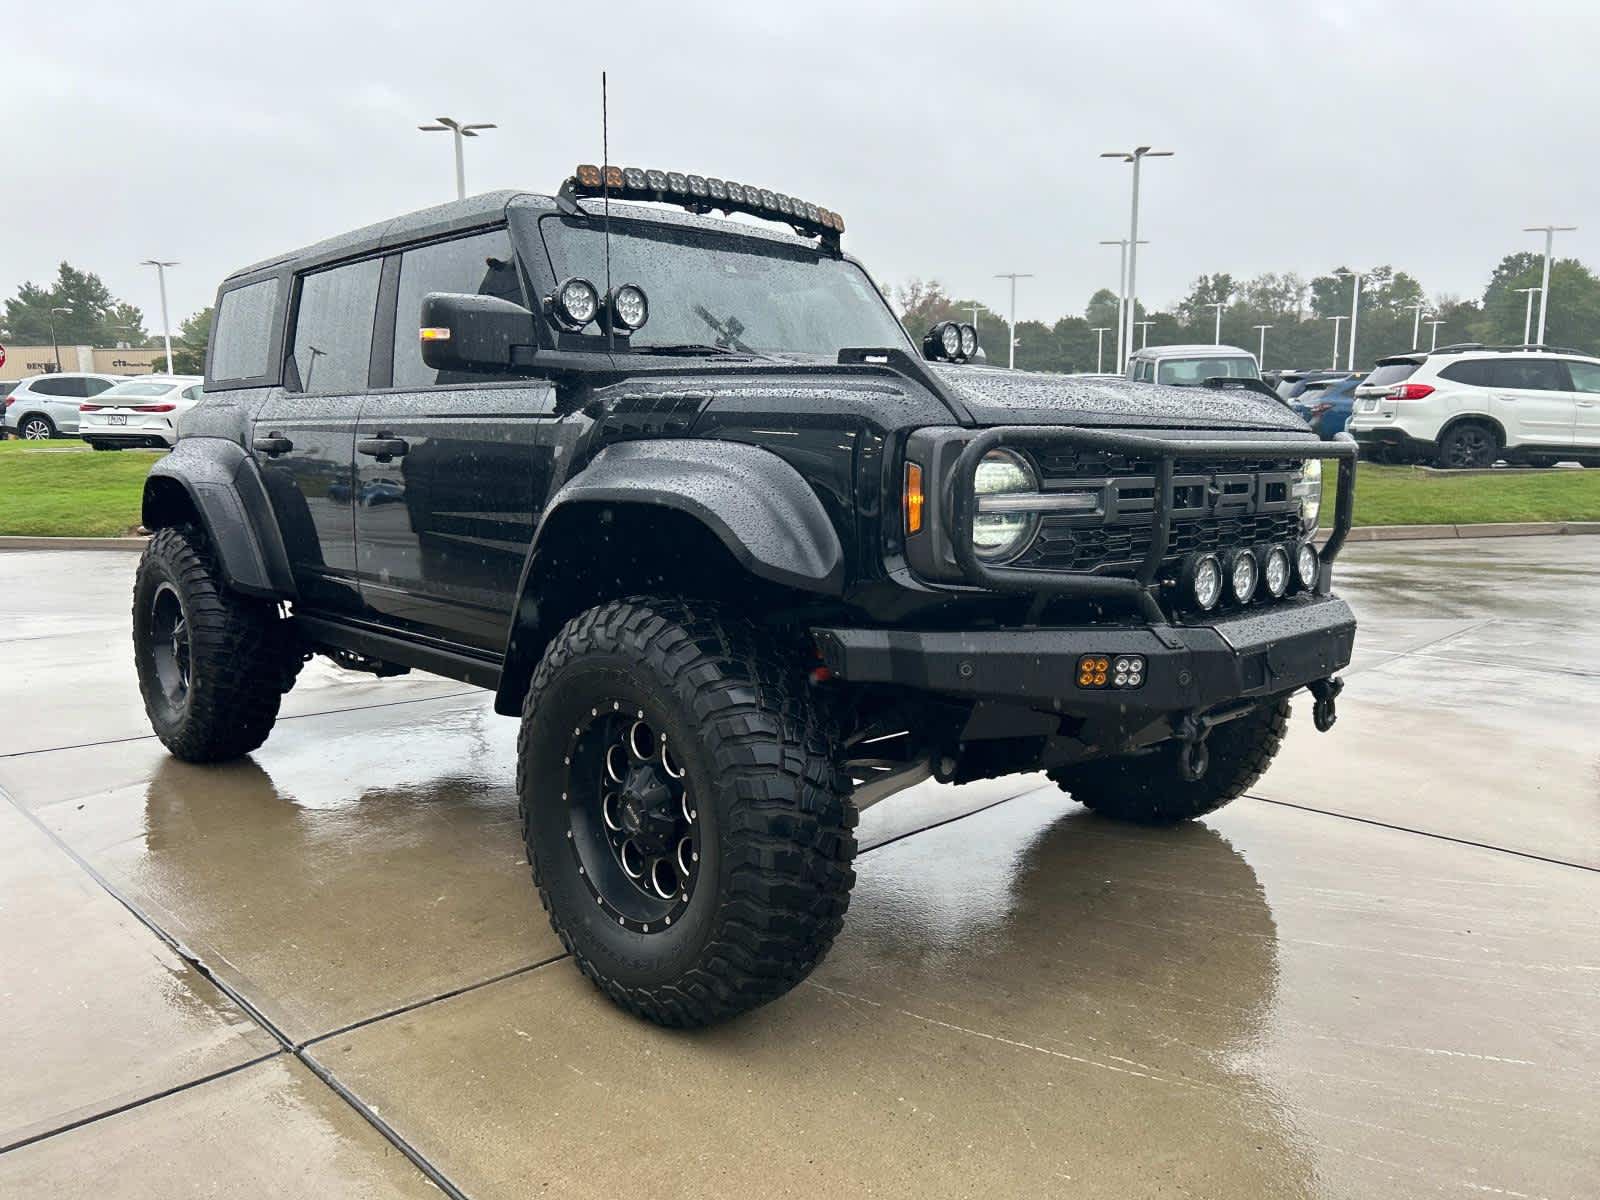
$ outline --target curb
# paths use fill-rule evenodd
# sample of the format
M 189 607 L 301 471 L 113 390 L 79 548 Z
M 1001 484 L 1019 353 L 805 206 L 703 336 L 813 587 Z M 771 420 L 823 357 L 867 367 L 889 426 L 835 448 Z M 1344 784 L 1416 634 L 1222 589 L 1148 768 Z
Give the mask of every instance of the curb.
M 1464 539 L 1529 536 L 1600 534 L 1600 522 L 1582 521 L 1530 522 L 1463 524 L 1368 526 L 1351 528 L 1345 543 L 1451 539 Z M 1328 530 L 1319 530 L 1316 541 L 1326 541 Z
M 13 550 L 68 550 L 111 551 L 141 551 L 148 539 L 144 537 L 70 537 L 7 535 L 0 537 L 0 551 Z

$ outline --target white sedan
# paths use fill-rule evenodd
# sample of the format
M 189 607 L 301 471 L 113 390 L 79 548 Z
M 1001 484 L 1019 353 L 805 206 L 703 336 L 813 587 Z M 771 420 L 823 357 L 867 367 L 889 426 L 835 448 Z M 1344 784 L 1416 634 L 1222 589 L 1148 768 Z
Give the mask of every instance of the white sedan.
M 201 399 L 203 379 L 199 376 L 151 375 L 126 380 L 79 405 L 79 436 L 98 451 L 137 447 L 170 448 L 176 444 L 178 418 Z

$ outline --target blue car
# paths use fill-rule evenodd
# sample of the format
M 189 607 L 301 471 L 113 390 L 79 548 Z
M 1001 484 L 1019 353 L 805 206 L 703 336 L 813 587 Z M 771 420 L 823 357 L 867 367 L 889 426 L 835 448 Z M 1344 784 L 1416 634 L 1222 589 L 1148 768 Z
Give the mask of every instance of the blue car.
M 1345 428 L 1353 410 L 1355 390 L 1365 376 L 1352 376 L 1347 378 L 1310 381 L 1289 406 L 1306 421 L 1322 440 L 1330 440 Z

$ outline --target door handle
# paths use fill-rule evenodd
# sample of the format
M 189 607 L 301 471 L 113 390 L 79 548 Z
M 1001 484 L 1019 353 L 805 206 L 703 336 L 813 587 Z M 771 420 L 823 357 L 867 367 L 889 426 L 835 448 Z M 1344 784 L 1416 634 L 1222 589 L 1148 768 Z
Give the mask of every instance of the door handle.
M 291 440 L 274 431 L 265 436 L 254 438 L 252 445 L 255 450 L 270 457 L 274 457 L 292 450 L 294 445 Z
M 403 438 L 397 437 L 386 431 L 381 431 L 376 437 L 360 439 L 356 444 L 356 448 L 360 454 L 374 457 L 379 463 L 386 463 L 397 457 L 405 456 L 409 447 Z
M 1582 400 L 1576 402 L 1578 407 L 1589 408 L 1596 407 L 1596 401 L 1580 401 Z

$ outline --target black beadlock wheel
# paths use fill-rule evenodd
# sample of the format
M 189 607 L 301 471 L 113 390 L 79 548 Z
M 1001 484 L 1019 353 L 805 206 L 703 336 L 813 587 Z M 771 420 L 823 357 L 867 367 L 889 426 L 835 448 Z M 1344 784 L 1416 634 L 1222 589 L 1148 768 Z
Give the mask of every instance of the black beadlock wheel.
M 1207 768 L 1200 780 L 1186 780 L 1182 768 L 1183 746 L 1175 741 L 1161 744 L 1148 754 L 1106 759 L 1051 771 L 1049 776 L 1075 800 L 1103 816 L 1138 824 L 1169 825 L 1202 816 L 1220 808 L 1251 787 L 1272 762 L 1286 734 L 1291 705 L 1287 699 L 1267 703 L 1249 713 L 1214 729 L 1204 743 Z
M 822 959 L 842 925 L 851 886 L 855 815 L 827 728 L 810 701 L 799 653 L 713 606 L 671 599 L 635 598 L 601 605 L 569 621 L 550 644 L 530 683 L 519 741 L 518 787 L 528 859 L 551 924 L 581 971 L 622 1008 L 666 1026 L 699 1026 L 726 1019 L 783 995 Z
M 1452 469 L 1485 468 L 1492 466 L 1499 455 L 1499 443 L 1493 431 L 1483 424 L 1469 421 L 1454 425 L 1439 442 L 1437 462 L 1440 467 Z
M 160 529 L 147 544 L 136 575 L 132 616 L 135 664 L 146 711 L 155 734 L 175 756 L 193 762 L 217 762 L 239 757 L 261 746 L 273 727 L 283 694 L 292 686 L 302 658 L 288 637 L 274 605 L 229 591 L 205 535 L 190 526 Z

